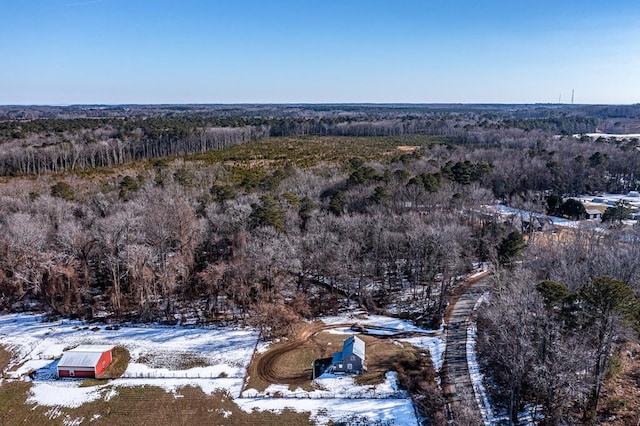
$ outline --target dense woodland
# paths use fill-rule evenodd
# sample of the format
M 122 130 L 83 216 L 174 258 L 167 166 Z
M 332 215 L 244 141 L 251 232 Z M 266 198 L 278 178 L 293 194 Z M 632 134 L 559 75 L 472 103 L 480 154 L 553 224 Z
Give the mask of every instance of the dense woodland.
M 492 266 L 494 289 L 480 313 L 480 351 L 502 397 L 514 419 L 526 402 L 541 406 L 548 424 L 570 423 L 596 417 L 600 392 L 624 342 L 638 338 L 640 279 L 638 230 L 614 225 L 604 233 L 579 228 L 560 237 L 527 231 L 486 209 L 500 200 L 515 207 L 544 212 L 550 199 L 581 193 L 624 192 L 640 189 L 640 142 L 636 139 L 593 139 L 571 135 L 614 126 L 637 127 L 640 107 L 508 106 L 342 106 L 2 107 L 0 115 L 0 311 L 43 310 L 53 315 L 112 320 L 161 321 L 172 323 L 243 322 L 258 325 L 266 338 L 287 335 L 296 320 L 315 317 L 357 304 L 373 312 L 391 312 L 437 327 L 460 280 L 482 262 Z

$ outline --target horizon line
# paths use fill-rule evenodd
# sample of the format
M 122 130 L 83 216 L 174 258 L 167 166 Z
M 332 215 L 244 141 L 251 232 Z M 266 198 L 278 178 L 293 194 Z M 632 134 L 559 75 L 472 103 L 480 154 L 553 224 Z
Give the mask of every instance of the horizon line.
M 569 103 L 547 102 L 183 102 L 185 103 L 175 102 L 128 103 L 123 103 L 14 103 L 0 104 L 0 107 L 107 107 L 130 106 L 399 106 L 403 105 L 414 106 L 450 106 L 454 105 L 473 106 L 495 105 L 496 106 L 534 106 L 538 105 L 547 106 L 577 107 L 590 106 L 635 106 L 640 105 L 640 102 L 632 103 Z

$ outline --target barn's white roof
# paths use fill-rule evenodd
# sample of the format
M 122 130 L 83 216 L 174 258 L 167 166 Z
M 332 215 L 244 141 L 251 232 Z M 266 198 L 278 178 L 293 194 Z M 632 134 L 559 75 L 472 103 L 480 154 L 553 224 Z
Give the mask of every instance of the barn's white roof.
M 64 352 L 63 355 L 58 364 L 58 368 L 65 367 L 84 367 L 93 368 L 98 362 L 102 354 L 107 351 L 112 350 L 115 346 L 105 345 L 82 345 Z

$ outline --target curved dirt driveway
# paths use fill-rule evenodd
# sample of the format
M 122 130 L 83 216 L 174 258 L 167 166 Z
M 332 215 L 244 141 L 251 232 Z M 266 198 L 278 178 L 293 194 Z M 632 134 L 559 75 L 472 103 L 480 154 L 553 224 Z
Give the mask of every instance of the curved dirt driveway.
M 321 331 L 328 329 L 344 327 L 350 327 L 352 324 L 337 324 L 333 325 L 315 324 L 304 325 L 293 340 L 277 347 L 263 354 L 259 358 L 256 365 L 256 371 L 259 377 L 266 382 L 280 384 L 301 384 L 310 380 L 311 376 L 311 370 L 294 371 L 279 369 L 279 358 L 285 354 L 303 345 L 308 338 Z
M 347 323 L 326 325 L 325 324 L 306 324 L 298 333 L 293 340 L 278 346 L 261 355 L 256 362 L 256 373 L 262 380 L 269 383 L 282 384 L 302 384 L 311 380 L 311 369 L 300 370 L 288 369 L 282 367 L 283 363 L 279 359 L 287 353 L 300 347 L 310 338 L 314 335 L 322 331 L 337 328 L 350 328 L 354 323 Z M 413 337 L 419 335 L 430 335 L 430 332 L 423 333 L 416 331 L 402 331 L 388 335 L 375 335 L 373 336 L 380 339 L 401 338 Z

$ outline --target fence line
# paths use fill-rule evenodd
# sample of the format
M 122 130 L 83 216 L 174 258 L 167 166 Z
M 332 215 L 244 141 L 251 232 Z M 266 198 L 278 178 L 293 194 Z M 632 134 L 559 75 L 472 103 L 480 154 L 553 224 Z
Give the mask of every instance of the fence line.
M 240 397 L 241 398 L 253 398 L 272 399 L 276 398 L 289 399 L 407 399 L 408 397 L 407 393 L 402 391 L 384 392 L 377 392 L 373 391 L 349 393 L 319 392 L 287 393 L 283 394 L 279 392 L 275 392 L 272 394 L 266 394 L 258 392 L 254 392 L 244 391 Z
M 147 379 L 167 379 L 171 378 L 190 379 L 243 379 L 242 376 L 233 375 L 233 376 L 209 374 L 203 374 L 199 373 L 195 374 L 191 374 L 176 372 L 165 373 L 147 372 L 126 372 L 117 378 Z

